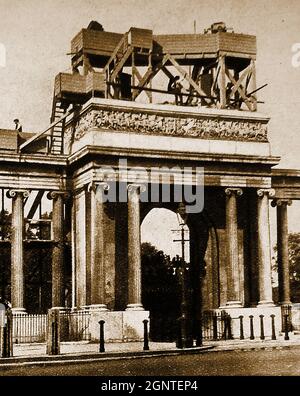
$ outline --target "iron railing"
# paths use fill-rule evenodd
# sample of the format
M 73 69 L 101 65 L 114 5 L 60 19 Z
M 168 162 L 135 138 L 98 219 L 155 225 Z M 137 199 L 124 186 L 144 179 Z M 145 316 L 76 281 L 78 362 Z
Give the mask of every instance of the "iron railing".
M 230 315 L 224 311 L 220 312 L 204 311 L 202 314 L 202 336 L 203 340 L 226 340 L 232 338 L 231 319 Z
M 90 312 L 86 311 L 67 311 L 60 313 L 60 340 L 65 342 L 70 341 L 91 341 L 90 322 Z
M 292 306 L 290 305 L 282 305 L 281 308 L 281 328 L 282 332 L 285 332 L 286 330 L 286 324 L 287 326 L 287 331 L 290 332 L 293 330 L 292 321 Z
M 47 336 L 48 321 L 47 314 L 13 314 L 13 343 L 19 344 L 22 343 L 41 343 L 46 342 Z

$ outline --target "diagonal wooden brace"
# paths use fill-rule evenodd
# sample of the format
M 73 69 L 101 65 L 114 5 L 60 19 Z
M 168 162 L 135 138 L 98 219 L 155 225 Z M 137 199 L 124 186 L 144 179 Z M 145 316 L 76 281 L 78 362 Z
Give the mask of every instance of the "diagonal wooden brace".
M 239 93 L 241 97 L 244 101 L 249 110 L 252 111 L 252 104 L 251 100 L 247 97 L 246 93 L 242 88 L 241 86 L 238 86 L 236 80 L 231 75 L 227 68 L 225 71 L 225 72 L 227 76 L 231 82 L 234 86 L 237 86 L 237 90 Z
M 168 59 L 173 65 L 176 69 L 183 77 L 183 78 L 189 82 L 189 83 L 199 95 L 204 97 L 208 96 L 206 94 L 196 83 L 188 74 L 178 63 L 170 54 L 167 54 Z

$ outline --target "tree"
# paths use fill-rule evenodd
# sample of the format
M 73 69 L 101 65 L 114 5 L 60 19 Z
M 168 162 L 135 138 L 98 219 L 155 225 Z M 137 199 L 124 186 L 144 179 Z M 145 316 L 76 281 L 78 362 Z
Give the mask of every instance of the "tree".
M 288 236 L 288 241 L 289 261 L 290 283 L 291 298 L 292 302 L 300 302 L 300 233 L 290 233 Z M 273 269 L 278 272 L 278 265 L 276 259 L 275 264 Z M 273 251 L 277 252 L 277 246 L 275 246 Z
M 176 337 L 176 320 L 180 315 L 180 281 L 178 273 L 174 269 L 170 257 L 165 254 L 149 243 L 142 243 L 142 298 L 145 309 L 150 311 L 150 336 L 153 341 L 174 341 Z
M 291 233 L 288 237 L 289 256 L 290 276 L 291 294 L 291 298 L 293 302 L 300 302 L 300 233 Z

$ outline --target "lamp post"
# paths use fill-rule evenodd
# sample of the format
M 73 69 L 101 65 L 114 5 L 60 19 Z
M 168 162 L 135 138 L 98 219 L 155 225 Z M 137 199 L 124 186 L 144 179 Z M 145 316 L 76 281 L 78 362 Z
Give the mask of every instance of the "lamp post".
M 182 254 L 181 261 L 181 317 L 179 318 L 180 324 L 180 333 L 179 338 L 177 342 L 177 347 L 182 348 L 189 348 L 193 346 L 193 340 L 191 328 L 191 321 L 189 309 L 189 272 L 185 260 L 185 244 L 188 240 L 185 239 L 185 228 L 187 216 L 185 208 L 185 204 L 181 203 L 178 208 L 177 213 L 178 222 L 180 227 L 180 231 L 181 237 L 179 240 L 174 240 L 174 242 L 181 242 L 181 256 Z

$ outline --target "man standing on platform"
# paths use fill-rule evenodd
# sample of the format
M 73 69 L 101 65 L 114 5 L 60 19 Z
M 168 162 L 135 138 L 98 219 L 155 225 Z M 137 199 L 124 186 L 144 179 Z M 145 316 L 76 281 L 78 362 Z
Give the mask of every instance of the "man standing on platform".
M 14 119 L 15 126 L 15 130 L 19 131 L 17 132 L 22 132 L 22 126 L 19 121 L 19 119 Z

